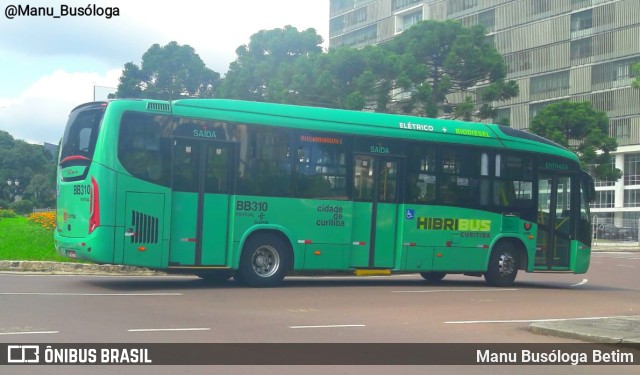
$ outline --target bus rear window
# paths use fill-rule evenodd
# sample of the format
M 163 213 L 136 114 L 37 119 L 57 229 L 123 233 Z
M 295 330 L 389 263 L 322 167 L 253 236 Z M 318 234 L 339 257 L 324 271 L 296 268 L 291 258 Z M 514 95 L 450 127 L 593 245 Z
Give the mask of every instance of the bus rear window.
M 78 109 L 72 112 L 69 118 L 65 131 L 61 146 L 60 163 L 65 163 L 65 161 L 79 159 L 90 160 L 93 156 L 99 128 L 101 120 L 104 114 L 105 108 L 104 104 L 100 104 Z

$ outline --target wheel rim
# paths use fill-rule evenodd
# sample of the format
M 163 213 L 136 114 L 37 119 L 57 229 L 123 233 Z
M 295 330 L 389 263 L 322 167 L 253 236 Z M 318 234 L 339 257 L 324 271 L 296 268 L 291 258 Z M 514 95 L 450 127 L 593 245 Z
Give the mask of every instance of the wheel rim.
M 515 260 L 514 256 L 508 253 L 502 253 L 498 260 L 498 268 L 499 274 L 503 277 L 507 277 L 513 274 L 515 269 Z
M 254 252 L 251 263 L 254 271 L 256 275 L 263 277 L 269 277 L 273 275 L 278 271 L 280 263 L 280 258 L 278 253 L 276 249 L 270 246 L 261 246 Z

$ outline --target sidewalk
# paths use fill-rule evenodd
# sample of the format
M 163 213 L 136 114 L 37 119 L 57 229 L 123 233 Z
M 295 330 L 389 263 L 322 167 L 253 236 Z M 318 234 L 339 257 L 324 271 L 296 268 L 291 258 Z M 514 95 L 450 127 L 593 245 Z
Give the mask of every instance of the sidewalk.
M 620 243 L 595 242 L 592 246 L 592 251 L 596 251 L 609 252 L 609 251 L 622 252 L 626 251 L 633 252 L 640 252 L 640 246 L 637 242 Z
M 535 333 L 574 339 L 589 342 L 628 345 L 640 345 L 640 316 L 626 316 L 622 317 L 616 317 L 585 319 L 574 319 L 553 321 L 537 322 L 530 325 L 529 330 Z

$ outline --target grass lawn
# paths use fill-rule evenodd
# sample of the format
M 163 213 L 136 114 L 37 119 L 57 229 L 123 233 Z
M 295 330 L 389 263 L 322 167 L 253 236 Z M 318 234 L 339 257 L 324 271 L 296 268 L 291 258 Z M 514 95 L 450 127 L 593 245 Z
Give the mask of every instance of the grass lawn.
M 28 220 L 24 217 L 17 217 L 13 218 L 4 218 L 0 219 L 0 260 L 18 260 L 41 261 L 70 261 L 70 259 L 58 256 L 54 248 L 53 235 L 53 231 L 44 228 L 39 224 Z

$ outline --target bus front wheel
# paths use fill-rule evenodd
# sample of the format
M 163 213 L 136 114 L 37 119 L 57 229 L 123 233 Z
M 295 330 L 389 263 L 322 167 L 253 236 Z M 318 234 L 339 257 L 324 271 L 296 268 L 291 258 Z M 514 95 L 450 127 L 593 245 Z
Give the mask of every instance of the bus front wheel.
M 290 260 L 288 244 L 278 236 L 261 234 L 253 237 L 249 239 L 243 248 L 239 268 L 234 278 L 244 284 L 254 287 L 264 287 L 275 286 L 281 283 L 288 271 Z
M 494 249 L 491 255 L 487 271 L 484 275 L 485 279 L 490 285 L 497 286 L 508 286 L 513 283 L 517 275 L 519 262 L 518 261 L 518 250 L 516 246 L 509 242 L 500 242 Z

